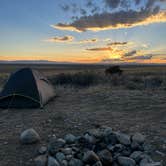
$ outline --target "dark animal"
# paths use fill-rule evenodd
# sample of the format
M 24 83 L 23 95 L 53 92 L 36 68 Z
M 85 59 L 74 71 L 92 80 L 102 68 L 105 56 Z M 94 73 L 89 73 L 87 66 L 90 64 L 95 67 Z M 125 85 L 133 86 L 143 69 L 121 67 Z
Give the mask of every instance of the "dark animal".
M 119 66 L 111 66 L 105 70 L 105 74 L 108 75 L 118 74 L 120 76 L 123 72 L 120 68 Z

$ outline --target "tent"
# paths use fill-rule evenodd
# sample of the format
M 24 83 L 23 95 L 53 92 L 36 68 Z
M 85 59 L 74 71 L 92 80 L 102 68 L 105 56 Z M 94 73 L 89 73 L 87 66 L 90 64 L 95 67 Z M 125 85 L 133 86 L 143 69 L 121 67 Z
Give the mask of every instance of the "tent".
M 0 107 L 3 108 L 28 108 L 43 107 L 49 100 L 55 96 L 54 90 L 53 87 L 47 79 L 42 74 L 35 70 L 30 68 L 24 68 L 19 70 L 12 74 L 0 94 Z

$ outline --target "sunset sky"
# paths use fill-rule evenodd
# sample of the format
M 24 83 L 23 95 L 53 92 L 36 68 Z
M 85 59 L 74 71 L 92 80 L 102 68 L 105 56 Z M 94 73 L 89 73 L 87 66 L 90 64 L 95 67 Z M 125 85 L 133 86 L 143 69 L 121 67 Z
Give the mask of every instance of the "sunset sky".
M 71 62 L 92 63 L 96 62 L 113 63 L 135 62 L 142 63 L 166 63 L 166 0 L 78 0 L 7 0 L 0 0 L 0 60 L 44 60 L 66 62 Z

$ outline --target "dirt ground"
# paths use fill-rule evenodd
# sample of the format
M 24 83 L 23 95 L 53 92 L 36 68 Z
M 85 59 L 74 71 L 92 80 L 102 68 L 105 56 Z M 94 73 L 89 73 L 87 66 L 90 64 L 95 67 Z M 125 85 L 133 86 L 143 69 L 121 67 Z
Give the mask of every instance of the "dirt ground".
M 42 109 L 15 110 L 17 109 L 0 110 L 0 166 L 34 166 L 33 159 L 35 155 L 37 147 L 47 144 L 49 137 L 55 134 L 57 137 L 61 137 L 68 133 L 72 133 L 76 135 L 80 134 L 90 128 L 92 128 L 97 124 L 110 126 L 115 130 L 120 130 L 127 133 L 142 132 L 147 136 L 147 140 L 159 151 L 166 154 L 166 92 L 157 90 L 153 91 L 111 89 L 108 87 L 94 86 L 89 88 L 81 88 L 83 89 L 57 87 L 56 91 L 58 96 L 41 110 Z M 41 136 L 41 142 L 36 145 L 21 145 L 19 141 L 20 132 L 25 129 L 33 127 Z M 166 157 L 156 153 L 152 154 L 156 160 L 165 160 L 166 163 Z

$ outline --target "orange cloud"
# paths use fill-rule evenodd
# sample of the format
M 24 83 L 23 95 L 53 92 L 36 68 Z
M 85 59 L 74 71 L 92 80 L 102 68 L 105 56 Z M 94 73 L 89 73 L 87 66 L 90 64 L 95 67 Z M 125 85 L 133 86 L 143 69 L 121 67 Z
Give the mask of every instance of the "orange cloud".
M 98 39 L 94 38 L 92 39 L 87 39 L 79 41 L 78 43 L 84 44 L 85 43 L 94 43 L 98 41 Z
M 110 51 L 114 50 L 110 47 L 98 47 L 94 48 L 86 49 L 88 51 Z
M 45 40 L 47 42 L 69 42 L 73 41 L 74 37 L 72 36 L 65 36 L 61 37 L 58 36 Z

